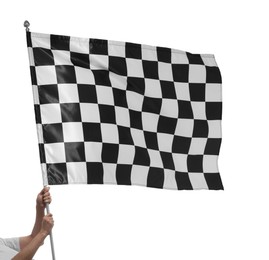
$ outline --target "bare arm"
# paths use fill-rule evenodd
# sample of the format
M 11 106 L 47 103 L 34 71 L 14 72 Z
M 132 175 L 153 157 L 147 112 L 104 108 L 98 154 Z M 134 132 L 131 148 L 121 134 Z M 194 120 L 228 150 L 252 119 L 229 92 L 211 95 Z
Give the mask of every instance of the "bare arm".
M 39 247 L 43 244 L 45 239 L 50 232 L 53 227 L 54 223 L 52 216 L 52 214 L 49 214 L 45 216 L 44 215 L 40 230 L 32 240 L 26 245 L 24 247 L 12 260 L 32 260 L 33 257 L 37 251 Z

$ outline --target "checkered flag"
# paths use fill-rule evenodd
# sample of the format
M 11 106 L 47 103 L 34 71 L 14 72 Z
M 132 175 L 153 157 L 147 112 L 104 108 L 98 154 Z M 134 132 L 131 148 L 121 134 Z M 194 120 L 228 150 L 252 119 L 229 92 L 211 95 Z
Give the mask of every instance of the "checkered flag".
M 123 42 L 35 33 L 27 31 L 27 38 L 39 147 L 44 184 L 104 184 L 137 185 L 168 189 L 211 189 L 218 190 L 223 188 L 218 168 L 218 158 L 221 141 L 221 119 L 222 111 L 221 88 L 221 74 L 212 54 L 193 54 L 173 49 Z

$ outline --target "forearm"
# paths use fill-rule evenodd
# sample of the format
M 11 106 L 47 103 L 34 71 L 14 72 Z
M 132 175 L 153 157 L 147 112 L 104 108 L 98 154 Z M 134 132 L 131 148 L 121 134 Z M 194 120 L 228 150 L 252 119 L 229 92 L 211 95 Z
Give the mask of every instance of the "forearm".
M 47 235 L 47 234 L 43 232 L 39 232 L 31 241 L 28 245 L 23 248 L 12 260 L 32 260 L 32 259 L 39 247 L 43 244 L 45 239 Z
M 44 215 L 44 208 L 42 208 L 37 205 L 36 208 L 36 217 L 34 226 L 32 231 L 31 236 L 33 238 L 37 235 L 41 228 L 42 222 Z

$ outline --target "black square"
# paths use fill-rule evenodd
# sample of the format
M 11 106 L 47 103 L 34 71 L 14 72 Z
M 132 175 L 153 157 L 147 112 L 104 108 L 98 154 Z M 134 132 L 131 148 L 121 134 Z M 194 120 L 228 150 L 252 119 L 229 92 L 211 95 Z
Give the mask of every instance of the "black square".
M 132 128 L 141 129 L 142 129 L 142 116 L 141 112 L 135 111 L 130 109 L 129 111 L 130 119 L 130 124 Z
M 135 146 L 135 156 L 133 164 L 138 165 L 149 166 L 150 164 L 150 159 L 147 149 L 140 147 Z
M 39 143 L 38 145 L 39 147 L 39 151 L 40 161 L 41 165 L 42 163 L 46 163 L 45 155 L 44 144 Z
M 32 85 L 37 85 L 37 81 L 36 74 L 35 66 L 30 66 L 30 70 L 31 80 Z
M 62 120 L 64 122 L 81 122 L 81 116 L 79 103 L 62 103 L 64 104 L 60 104 Z
M 127 76 L 127 70 L 126 59 L 121 57 L 119 57 L 109 56 L 109 71 L 110 71 L 119 75 L 126 76 Z
M 178 101 L 179 113 L 179 118 L 193 119 L 193 113 L 191 105 L 191 102 L 187 101 L 180 100 Z
M 102 163 L 98 162 L 87 162 L 87 183 L 90 184 L 103 184 L 103 167 Z
M 190 64 L 200 64 L 204 65 L 204 63 L 202 59 L 200 54 L 193 54 L 186 52 L 188 53 L 186 53 Z
M 188 170 L 189 172 L 193 172 L 202 173 L 203 171 L 203 156 L 201 155 L 188 155 L 187 160 L 187 164 Z
M 157 134 L 152 132 L 144 131 L 144 135 L 147 148 L 155 150 L 159 150 L 158 145 L 158 143 Z
M 214 67 L 206 66 L 206 82 L 209 83 L 222 83 L 222 80 L 220 71 L 218 67 Z
M 128 58 L 141 59 L 142 57 L 142 52 L 141 45 L 139 44 L 132 43 L 126 42 L 125 48 L 126 52 L 126 58 Z
M 173 160 L 172 153 L 164 152 L 160 151 L 162 152 L 160 152 L 164 168 L 168 169 L 175 170 L 174 162 Z
M 130 128 L 122 126 L 120 126 L 118 125 L 119 140 L 119 144 L 128 144 L 133 145 L 134 143 L 131 135 Z
M 160 133 L 166 133 L 174 135 L 176 126 L 177 124 L 177 118 L 171 118 L 163 116 L 160 116 L 159 118 L 157 130 Z
M 96 89 L 95 85 L 79 84 L 77 85 L 78 89 L 79 101 L 82 103 L 97 103 L 97 96 Z
M 189 177 L 188 173 L 182 172 L 176 172 L 175 175 L 176 182 L 177 184 L 178 190 L 193 190 Z
M 65 147 L 66 159 L 67 162 L 85 162 L 85 154 L 84 143 L 82 142 L 66 142 L 68 143 L 64 143 Z
M 188 154 L 190 147 L 191 142 L 191 138 L 178 136 L 174 136 L 172 147 L 172 151 L 173 153 L 177 153 Z
M 162 103 L 162 99 L 158 98 L 153 98 L 145 96 L 144 95 L 144 99 L 142 109 L 143 112 L 147 112 L 151 113 L 160 114 L 161 107 Z
M 189 65 L 187 64 L 172 64 L 172 68 L 173 76 L 174 81 L 179 82 L 188 82 L 189 69 Z
M 117 144 L 103 143 L 102 148 L 102 155 L 101 153 L 102 162 L 107 163 L 117 163 L 119 147 L 119 145 Z
M 224 190 L 224 189 L 221 178 L 219 173 L 204 173 L 205 179 L 207 183 L 209 190 Z
M 164 180 L 164 170 L 160 168 L 152 167 L 151 166 L 148 173 L 147 182 L 147 187 L 159 188 L 163 188 Z
M 32 47 L 31 34 L 31 32 L 30 31 L 26 31 L 26 37 L 27 43 L 27 47 Z
M 206 102 L 206 116 L 208 120 L 221 120 L 222 116 L 222 102 Z
M 160 81 L 162 93 L 162 97 L 165 98 L 176 99 L 177 97 L 176 95 L 174 83 L 169 81 Z
M 144 74 L 145 78 L 157 79 L 159 78 L 158 73 L 158 62 L 156 61 L 150 61 L 144 60 L 142 61 Z
M 83 129 L 84 139 L 85 141 L 102 142 L 101 130 L 100 123 L 90 123 L 86 122 L 88 123 L 82 123 Z
M 115 114 L 115 110 L 114 106 L 106 105 L 99 105 L 100 119 L 101 123 L 110 123 L 115 124 L 116 122 Z
M 128 77 L 127 80 L 127 90 L 133 91 L 139 94 L 140 94 L 144 95 L 145 91 L 145 82 L 144 78 L 130 77 Z
M 194 120 L 194 126 L 193 133 L 193 137 L 208 137 L 208 122 L 205 120 Z
M 48 184 L 51 185 L 68 184 L 68 180 L 67 173 L 66 163 L 57 163 L 55 164 L 47 164 L 47 172 Z
M 96 85 L 109 86 L 111 86 L 111 83 L 109 77 L 109 71 L 103 70 L 92 70 L 93 74 L 94 74 L 95 82 Z
M 191 101 L 205 101 L 205 84 L 195 83 L 189 83 L 189 85 L 190 97 Z
M 118 164 L 116 168 L 116 176 L 117 184 L 120 185 L 131 185 L 131 175 L 132 165 L 128 165 Z
M 71 52 L 70 54 L 71 58 L 71 62 L 76 66 L 86 68 L 90 68 L 89 54 L 75 53 L 77 52 Z
M 107 40 L 99 39 L 90 39 L 90 44 L 89 42 L 90 48 L 90 53 L 93 54 L 108 55 L 108 44 Z
M 52 85 L 42 85 L 38 86 L 39 100 L 40 104 L 58 103 L 59 103 L 59 101 L 58 88 L 56 84 L 54 86 L 54 84 Z
M 63 136 L 62 124 L 60 123 L 56 123 L 58 124 L 43 124 L 43 135 L 44 143 L 51 143 L 62 142 L 64 141 Z
M 55 35 L 51 35 L 50 38 L 51 45 L 51 49 L 60 50 L 69 50 L 70 48 L 70 37 L 68 36 Z
M 211 155 L 219 155 L 220 148 L 221 144 L 221 139 L 219 138 L 209 138 L 207 141 L 204 154 Z
M 35 118 L 37 124 L 41 124 L 41 118 L 40 105 L 35 104 L 34 106 Z
M 171 63 L 171 49 L 162 47 L 157 47 L 157 53 L 158 61 L 169 63 Z
M 33 48 L 34 61 L 36 66 L 49 65 L 54 65 L 54 59 L 52 51 L 50 49 L 40 48 Z
M 114 88 L 112 88 L 113 92 L 114 102 L 116 107 L 117 106 L 126 108 L 128 107 L 127 104 L 126 95 L 126 91 L 120 89 Z
M 76 78 L 74 66 L 68 65 L 57 65 L 55 66 L 57 77 L 57 81 L 59 84 L 62 83 L 76 83 Z

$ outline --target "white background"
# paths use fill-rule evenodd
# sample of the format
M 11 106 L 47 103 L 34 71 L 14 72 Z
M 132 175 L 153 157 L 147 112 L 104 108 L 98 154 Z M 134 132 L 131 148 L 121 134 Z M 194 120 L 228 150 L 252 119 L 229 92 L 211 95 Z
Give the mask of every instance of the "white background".
M 51 190 L 53 201 L 51 208 L 55 218 L 54 237 L 57 260 L 90 259 L 98 260 L 111 259 L 124 260 L 142 259 L 222 260 L 233 259 L 269 259 L 268 243 L 269 225 L 268 201 L 269 195 L 268 88 L 269 70 L 268 9 L 265 1 L 215 1 L 168 1 L 125 1 L 56 1 L 32 1 L 1 1 L 0 8 L 1 39 L 0 44 L 0 74 L 1 78 L 0 105 L 0 237 L 28 235 L 31 231 L 35 215 L 35 198 L 42 186 L 28 58 L 23 23 L 26 18 L 31 22 L 31 31 L 134 42 L 175 48 L 195 53 L 214 53 L 222 73 L 224 106 L 223 113 L 223 139 L 219 162 L 219 166 L 225 191 L 176 191 L 124 186 L 94 185 L 52 186 Z M 49 238 L 36 255 L 37 260 L 51 259 Z

